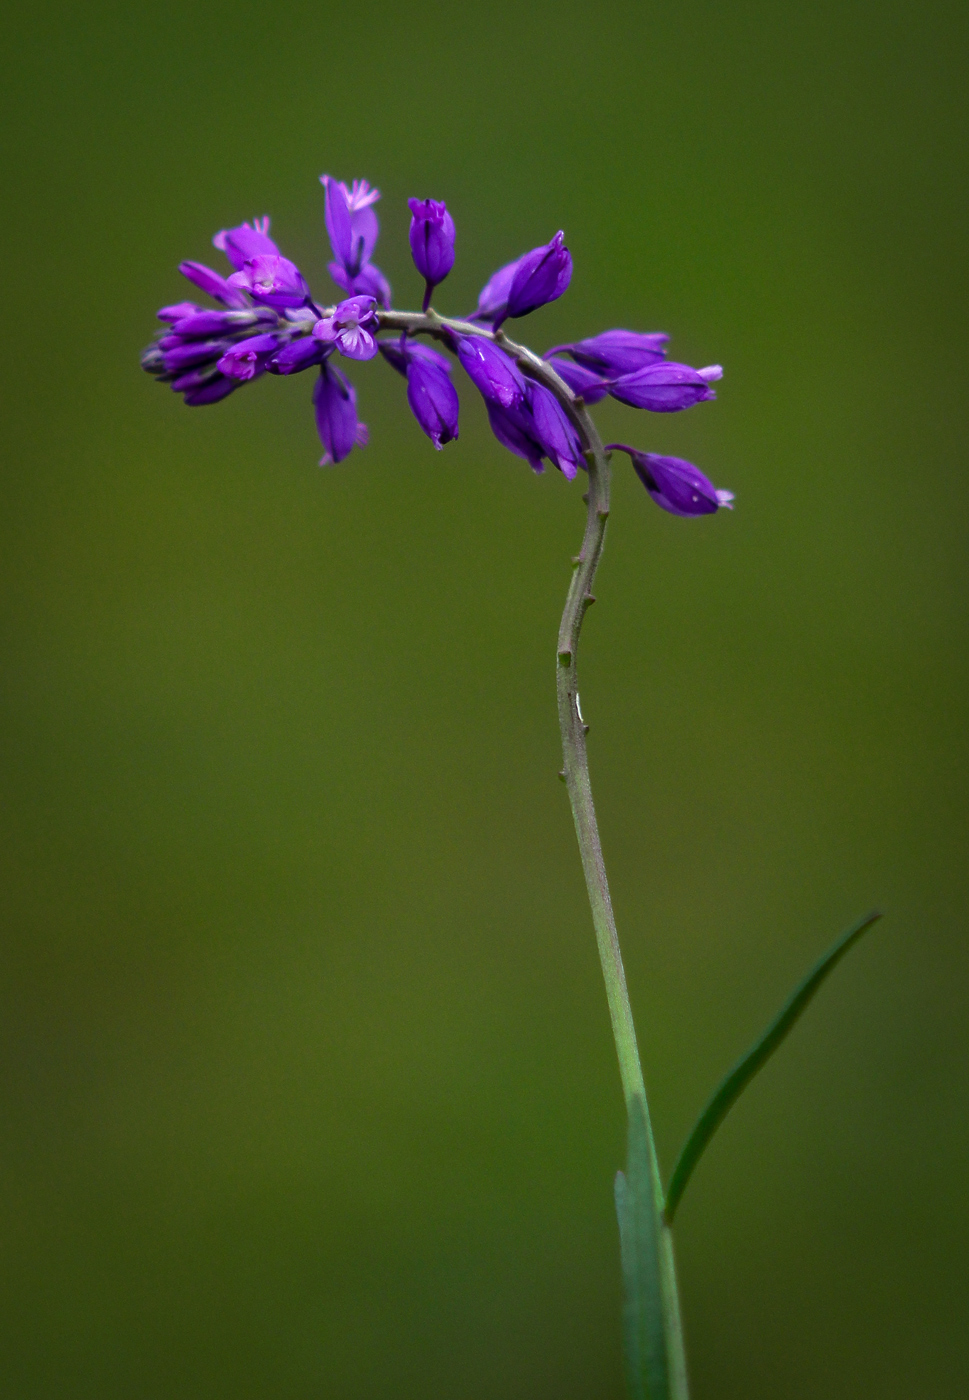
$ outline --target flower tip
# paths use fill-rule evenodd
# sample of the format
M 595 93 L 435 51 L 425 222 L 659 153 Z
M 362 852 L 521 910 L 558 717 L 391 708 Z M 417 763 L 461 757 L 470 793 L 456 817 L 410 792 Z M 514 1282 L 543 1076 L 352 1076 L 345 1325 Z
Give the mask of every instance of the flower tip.
M 733 509 L 735 497 L 733 492 L 726 490 L 719 489 L 715 491 L 719 508 Z
M 697 371 L 698 375 L 709 383 L 719 381 L 723 376 L 723 367 L 719 365 L 713 365 L 702 368 Z

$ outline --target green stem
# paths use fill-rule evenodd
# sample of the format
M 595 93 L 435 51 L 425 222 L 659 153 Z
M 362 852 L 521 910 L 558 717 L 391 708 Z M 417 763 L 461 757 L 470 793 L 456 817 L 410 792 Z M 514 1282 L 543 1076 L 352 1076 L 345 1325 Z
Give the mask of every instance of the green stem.
M 656 1247 L 648 1252 L 654 1261 L 652 1277 L 645 1279 L 645 1297 L 634 1301 L 656 1315 L 644 1323 L 653 1343 L 645 1380 L 632 1378 L 633 1387 L 649 1400 L 689 1400 L 671 1232 L 663 1216 L 664 1193 L 651 1125 L 634 1025 L 599 835 L 589 776 L 585 724 L 581 713 L 577 674 L 577 648 L 584 615 L 594 599 L 591 590 L 603 546 L 609 510 L 610 466 L 601 439 L 582 399 L 575 396 L 550 364 L 499 331 L 495 333 L 479 325 L 440 317 L 431 309 L 426 314 L 388 311 L 379 313 L 380 327 L 448 339 L 450 334 L 483 336 L 495 342 L 556 395 L 579 434 L 588 468 L 587 518 L 580 552 L 573 561 L 573 573 L 558 634 L 557 663 L 558 708 L 564 755 L 563 776 L 568 789 L 591 908 L 633 1143 L 644 1123 L 651 1213 Z

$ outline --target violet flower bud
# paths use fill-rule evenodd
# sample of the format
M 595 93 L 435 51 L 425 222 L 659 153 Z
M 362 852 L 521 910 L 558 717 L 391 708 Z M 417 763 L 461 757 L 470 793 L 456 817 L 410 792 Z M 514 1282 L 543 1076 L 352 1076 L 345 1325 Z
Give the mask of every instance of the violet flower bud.
M 241 308 L 249 305 L 248 299 L 244 292 L 229 285 L 228 280 L 204 265 L 191 261 L 183 261 L 179 266 L 179 272 L 203 291 L 228 307 Z
M 564 234 L 560 230 L 550 243 L 532 250 L 520 259 L 508 293 L 506 316 L 513 318 L 521 317 L 561 296 L 568 287 L 572 272 L 572 258 L 564 243 Z
M 444 444 L 458 438 L 459 399 L 447 369 L 422 356 L 416 355 L 411 357 L 407 370 L 407 397 L 409 405 L 420 426 L 439 451 Z
M 543 456 L 545 451 L 529 430 L 529 417 L 518 409 L 505 409 L 496 400 L 486 399 L 485 404 L 491 428 L 499 443 L 515 454 L 525 459 L 538 475 L 544 472 Z
M 508 294 L 522 259 L 518 259 L 498 270 L 489 280 L 479 294 L 477 309 L 471 319 L 490 321 L 503 320 L 507 314 Z
M 494 402 L 504 408 L 510 408 L 523 403 L 526 387 L 524 378 L 513 361 L 490 340 L 480 336 L 469 335 L 457 337 L 457 355 L 466 372 L 487 402 Z
M 305 304 L 310 294 L 308 286 L 295 264 L 279 254 L 259 254 L 245 262 L 242 270 L 233 273 L 228 280 L 230 286 L 247 291 L 252 298 L 260 304 L 276 308 L 296 308 Z
M 640 452 L 624 444 L 617 443 L 608 445 L 607 451 L 622 451 L 628 454 L 637 474 L 654 501 L 668 512 L 683 517 L 692 517 L 716 512 L 720 508 L 733 509 L 734 494 L 729 491 L 716 489 L 706 476 L 694 465 L 682 459 Z
M 455 260 L 455 224 L 443 201 L 411 199 L 407 201 L 412 214 L 409 239 L 415 265 L 426 284 L 423 310 L 427 310 L 434 287 L 444 280 L 452 268 Z
M 257 308 L 220 311 L 208 310 L 192 306 L 190 312 L 175 321 L 172 327 L 173 333 L 186 337 L 200 337 L 228 334 L 255 325 L 261 321 L 275 324 L 278 318 L 270 308 Z
M 254 219 L 252 227 L 246 222 L 235 228 L 218 232 L 213 238 L 213 245 L 224 253 L 236 271 L 240 271 L 247 262 L 258 256 L 279 256 L 280 250 L 268 234 L 270 218 L 266 216 L 261 219 Z
M 268 362 L 266 367 L 271 373 L 285 375 L 300 372 L 322 362 L 332 351 L 332 347 L 309 335 L 291 342 L 275 353 Z
M 377 353 L 377 343 L 371 331 L 377 328 L 377 318 L 375 312 L 375 299 L 371 296 L 357 296 L 340 303 L 331 315 L 316 322 L 312 333 L 315 338 L 324 342 L 334 344 L 341 354 L 353 359 L 364 360 L 372 359 Z
M 176 335 L 163 336 L 157 343 L 158 348 L 162 351 L 164 366 L 167 373 L 176 374 L 193 367 L 218 360 L 231 347 L 232 341 L 224 339 L 186 341 Z
M 184 392 L 183 399 L 184 404 L 188 406 L 202 406 L 221 401 L 240 386 L 241 381 L 221 375 L 217 375 L 204 385 Z
M 716 395 L 709 383 L 722 378 L 722 366 L 710 366 L 699 370 L 672 362 L 661 362 L 620 377 L 612 382 L 610 392 L 615 398 L 633 407 L 646 409 L 656 412 L 673 412 L 688 408 L 702 401 L 715 399 Z
M 371 295 L 382 309 L 389 309 L 391 302 L 391 287 L 381 270 L 373 263 L 366 263 L 355 276 L 350 277 L 340 263 L 332 262 L 327 265 L 329 273 L 338 286 L 348 295 Z
M 528 404 L 531 414 L 531 434 L 540 446 L 543 452 L 569 481 L 574 479 L 580 466 L 586 466 L 577 432 L 555 395 L 542 384 L 531 382 L 528 386 Z
M 566 359 L 557 357 L 552 359 L 546 358 L 550 366 L 566 383 L 575 395 L 581 396 L 587 404 L 595 404 L 608 394 L 610 385 L 590 369 Z
M 249 380 L 264 372 L 270 358 L 280 346 L 281 342 L 279 335 L 266 333 L 247 338 L 235 344 L 218 360 L 217 367 L 220 372 L 228 377 L 244 381 Z
M 446 373 L 450 374 L 450 363 L 446 357 L 420 341 L 403 337 L 399 340 L 385 340 L 377 343 L 379 350 L 385 359 L 397 372 L 406 377 L 409 366 L 414 359 L 424 360 Z
M 579 342 L 557 346 L 547 352 L 545 358 L 553 355 L 570 354 L 576 362 L 593 370 L 605 378 L 612 379 L 634 372 L 664 358 L 665 346 L 670 338 L 664 333 L 640 333 L 619 329 L 615 329 Z
M 320 376 L 314 388 L 313 399 L 318 432 L 325 449 L 320 465 L 336 464 L 345 459 L 355 445 L 362 446 L 369 440 L 366 426 L 358 422 L 356 408 L 356 396 L 354 388 L 342 374 L 325 361 L 320 368 Z
M 204 308 L 192 302 L 183 302 L 160 308 L 156 314 L 158 319 L 169 324 L 173 324 L 191 315 L 202 312 Z
M 356 179 L 348 191 L 346 184 L 326 175 L 320 175 L 325 192 L 325 221 L 334 256 L 350 279 L 355 278 L 369 261 L 379 235 L 379 222 L 372 206 L 380 197 L 380 191 L 370 188 L 366 181 Z

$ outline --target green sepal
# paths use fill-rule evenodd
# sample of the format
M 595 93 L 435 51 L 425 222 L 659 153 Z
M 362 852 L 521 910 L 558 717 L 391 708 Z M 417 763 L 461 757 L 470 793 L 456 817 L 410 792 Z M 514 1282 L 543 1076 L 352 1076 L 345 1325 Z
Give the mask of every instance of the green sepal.
M 660 1224 L 654 1186 L 646 1118 L 642 1103 L 634 1098 L 629 1105 L 626 1173 L 618 1172 L 615 1181 L 615 1196 L 620 1238 L 623 1285 L 623 1323 L 624 1353 L 629 1391 L 632 1400 L 667 1400 L 669 1393 L 669 1375 L 658 1245 Z
M 679 1156 L 667 1190 L 664 1217 L 668 1225 L 672 1221 L 678 1204 L 695 1167 L 716 1130 L 746 1086 L 782 1042 L 828 975 L 847 952 L 881 916 L 880 911 L 874 911 L 847 930 L 819 960 L 795 989 L 778 1014 L 751 1048 L 732 1068 L 711 1097 L 692 1130 Z

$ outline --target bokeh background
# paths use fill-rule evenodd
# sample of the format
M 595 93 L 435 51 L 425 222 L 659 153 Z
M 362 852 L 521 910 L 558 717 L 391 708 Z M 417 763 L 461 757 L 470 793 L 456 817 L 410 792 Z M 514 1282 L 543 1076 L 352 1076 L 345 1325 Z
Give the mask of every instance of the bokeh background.
M 707 1092 L 829 940 L 873 904 L 887 911 L 722 1128 L 681 1207 L 677 1235 L 695 1400 L 964 1396 L 969 1378 L 967 818 L 967 9 L 958 3 L 509 4 L 61 4 L 15 3 L 4 22 L 2 673 L 2 947 L 0 951 L 0 1391 L 7 1400 L 327 1400 L 331 1397 L 606 1400 L 622 1395 L 612 1174 L 624 1155 L 623 1103 L 559 761 L 554 695 L 554 634 L 583 520 L 579 486 L 532 474 L 494 442 L 466 384 L 460 441 L 435 455 L 406 410 L 402 383 L 379 363 L 354 372 L 373 445 L 321 473 L 308 377 L 261 381 L 217 407 L 190 411 L 137 367 L 158 306 L 182 296 L 177 261 L 213 258 L 213 231 L 262 213 L 323 296 L 328 287 L 319 172 L 366 177 L 382 188 L 380 261 L 404 307 L 420 299 L 406 244 L 407 195 L 446 197 L 460 230 L 458 264 L 436 303 L 463 313 L 493 269 L 564 227 L 576 264 L 569 294 L 518 327 L 536 349 L 615 325 L 670 330 L 677 359 L 727 366 L 718 403 L 666 418 L 604 405 L 603 431 L 693 459 L 738 496 L 736 513 L 688 523 L 661 514 L 620 460 L 607 549 L 582 647 L 583 692 L 604 840 L 665 1168 Z

